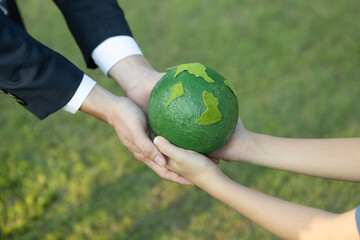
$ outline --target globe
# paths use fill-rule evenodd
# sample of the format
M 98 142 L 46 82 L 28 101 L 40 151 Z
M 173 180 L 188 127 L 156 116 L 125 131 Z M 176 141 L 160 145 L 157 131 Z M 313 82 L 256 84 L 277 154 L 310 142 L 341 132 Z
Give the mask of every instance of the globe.
M 230 138 L 237 124 L 238 116 L 238 104 L 236 92 L 232 84 L 221 75 L 215 71 L 199 63 L 189 63 L 180 65 L 170 69 L 157 83 L 154 87 L 150 95 L 148 106 L 148 113 L 150 125 L 154 133 L 164 137 L 177 146 L 186 149 L 206 154 L 213 152 L 227 142 Z

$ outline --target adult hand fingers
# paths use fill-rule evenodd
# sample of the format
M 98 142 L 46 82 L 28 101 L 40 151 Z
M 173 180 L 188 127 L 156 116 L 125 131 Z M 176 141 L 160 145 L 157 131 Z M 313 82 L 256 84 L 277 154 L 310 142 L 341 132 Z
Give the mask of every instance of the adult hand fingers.
M 164 167 L 165 167 L 166 163 L 166 160 L 164 156 L 160 152 L 150 139 L 145 132 L 138 134 L 138 136 L 135 136 L 135 143 L 139 151 L 142 155 L 142 159 L 140 160 L 144 161 L 146 159 L 156 162 L 159 166 Z

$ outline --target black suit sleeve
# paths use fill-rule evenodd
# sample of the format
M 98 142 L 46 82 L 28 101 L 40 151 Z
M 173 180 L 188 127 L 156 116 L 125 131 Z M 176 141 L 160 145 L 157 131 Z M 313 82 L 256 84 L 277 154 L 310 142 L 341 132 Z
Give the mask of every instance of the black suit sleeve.
M 10 93 L 23 101 L 27 109 L 39 118 L 42 119 L 50 114 L 55 112 L 67 104 L 76 91 L 83 77 L 83 72 L 59 54 L 51 50 L 35 40 L 9 18 L 0 13 L 0 89 Z
M 122 35 L 133 36 L 126 21 L 122 10 L 119 6 L 116 0 L 54 0 L 54 1 L 60 9 L 64 16 L 69 28 L 81 50 L 87 64 L 88 68 L 96 68 L 96 65 L 91 57 L 92 51 L 101 43 L 108 38 L 114 36 Z

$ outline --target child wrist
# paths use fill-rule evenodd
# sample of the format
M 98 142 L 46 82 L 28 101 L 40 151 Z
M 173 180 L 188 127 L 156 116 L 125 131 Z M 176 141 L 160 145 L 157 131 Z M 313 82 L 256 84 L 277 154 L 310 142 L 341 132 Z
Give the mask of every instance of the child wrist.
M 238 148 L 236 155 L 236 161 L 239 162 L 247 163 L 251 163 L 257 150 L 256 151 L 256 147 L 257 143 L 256 142 L 257 134 L 249 131 L 247 131 L 243 134 L 246 135 L 236 144 L 239 146 L 243 146 L 240 148 Z
M 195 185 L 201 188 L 205 188 L 210 185 L 212 185 L 220 180 L 227 177 L 226 176 L 222 171 L 221 171 L 217 171 L 219 172 L 210 172 L 199 175 L 191 180 Z

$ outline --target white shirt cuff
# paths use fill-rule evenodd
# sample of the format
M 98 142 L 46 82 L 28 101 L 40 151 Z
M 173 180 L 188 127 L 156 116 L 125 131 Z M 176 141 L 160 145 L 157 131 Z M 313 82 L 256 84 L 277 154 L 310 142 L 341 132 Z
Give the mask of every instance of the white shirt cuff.
M 89 94 L 96 84 L 96 82 L 92 79 L 86 75 L 84 74 L 83 78 L 77 90 L 71 99 L 67 104 L 67 105 L 63 107 L 64 110 L 73 114 L 75 114 L 81 106 Z
M 119 61 L 129 56 L 136 55 L 143 55 L 139 47 L 133 37 L 127 36 L 115 36 L 109 38 L 104 41 L 94 49 L 92 53 L 92 57 L 95 62 L 106 76 L 107 76 L 110 69 Z

